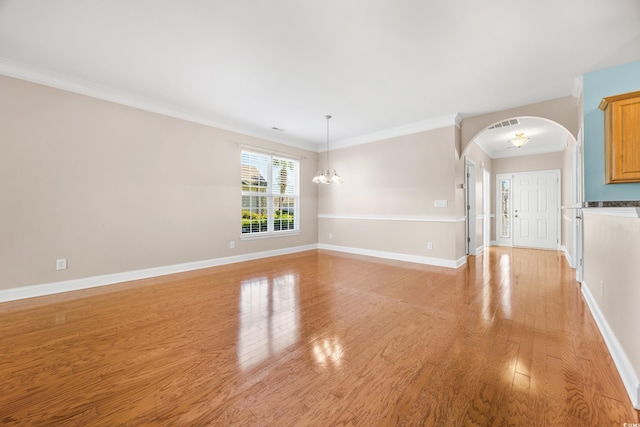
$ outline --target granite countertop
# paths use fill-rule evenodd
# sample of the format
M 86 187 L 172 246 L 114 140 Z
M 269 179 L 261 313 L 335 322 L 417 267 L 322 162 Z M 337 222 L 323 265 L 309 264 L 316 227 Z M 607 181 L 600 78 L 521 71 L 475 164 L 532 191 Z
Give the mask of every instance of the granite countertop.
M 585 202 L 583 207 L 588 208 L 605 208 L 610 207 L 614 208 L 629 207 L 640 207 L 640 199 L 635 201 L 591 201 Z

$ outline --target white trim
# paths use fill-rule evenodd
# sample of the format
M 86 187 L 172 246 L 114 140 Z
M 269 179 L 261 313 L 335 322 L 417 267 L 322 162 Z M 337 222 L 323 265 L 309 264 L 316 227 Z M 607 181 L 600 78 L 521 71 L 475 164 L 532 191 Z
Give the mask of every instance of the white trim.
M 485 216 L 484 214 L 477 214 L 476 216 L 476 220 L 483 220 Z
M 582 208 L 583 214 L 594 215 L 612 216 L 632 218 L 640 218 L 640 207 L 604 207 L 600 208 L 596 207 L 590 208 Z
M 484 216 L 482 226 L 482 242 L 484 246 L 490 246 L 491 217 L 490 210 L 491 212 L 491 175 L 489 171 L 483 168 L 482 173 L 482 212 Z
M 640 382 L 639 378 L 621 345 L 610 328 L 608 323 L 605 317 L 600 310 L 586 283 L 583 280 L 581 288 L 582 293 L 589 308 L 603 337 L 620 375 L 622 379 L 628 394 L 635 408 L 640 410 Z
M 241 240 L 255 240 L 272 238 L 279 237 L 285 237 L 298 235 L 302 232 L 299 230 L 287 230 L 285 231 L 259 232 L 241 234 L 238 238 Z
M 257 259 L 317 249 L 317 244 L 308 245 L 228 257 L 219 258 L 145 269 L 90 277 L 65 281 L 0 290 L 0 302 L 4 302 L 85 289 L 124 282 L 195 270 Z
M 349 247 L 324 244 L 318 244 L 318 249 L 321 249 L 354 254 L 403 261 L 449 268 L 457 268 L 463 265 L 467 262 L 466 256 L 463 257 L 457 260 L 450 260 L 439 258 L 435 258 L 391 252 L 373 250 Z
M 369 134 L 341 140 L 336 141 L 331 143 L 333 148 L 332 150 L 350 147 L 388 139 L 417 133 L 441 128 L 449 126 L 460 126 L 461 118 L 460 114 L 451 114 L 444 116 L 438 117 L 383 130 Z M 319 152 L 322 148 L 320 143 L 314 150 Z
M 568 263 L 571 268 L 575 268 L 574 264 L 573 263 L 572 258 L 568 251 L 568 250 L 565 245 L 562 245 L 560 249 L 563 252 L 566 259 Z
M 493 240 L 491 241 L 490 242 L 490 246 L 498 246 L 498 245 L 497 241 Z
M 240 123 L 224 122 L 213 120 L 208 115 L 186 110 L 181 107 L 159 100 L 88 81 L 79 78 L 26 64 L 0 57 L 0 74 L 11 77 L 119 104 L 171 117 L 273 142 L 315 152 L 320 152 L 324 150 L 325 144 L 288 138 L 280 133 L 265 132 L 259 129 L 251 129 Z M 336 149 L 360 145 L 382 140 L 450 126 L 460 127 L 462 116 L 456 113 L 412 123 L 344 140 L 332 142 L 332 146 Z
M 327 219 L 361 220 L 393 221 L 402 221 L 425 222 L 445 222 L 449 223 L 460 222 L 465 222 L 466 218 L 463 216 L 458 217 L 456 216 L 417 216 L 395 215 L 351 215 L 329 214 L 318 214 L 316 218 Z
M 311 151 L 317 151 L 315 143 L 288 138 L 279 133 L 272 133 L 246 127 L 241 124 L 212 120 L 210 116 L 189 111 L 175 105 L 133 93 L 120 90 L 60 73 L 10 60 L 0 57 L 0 74 L 82 95 L 107 101 L 191 122 L 269 141 L 293 147 Z
M 478 256 L 483 254 L 485 248 L 483 244 L 475 249 L 475 255 Z
M 465 235 L 466 249 L 466 253 L 469 255 L 477 255 L 476 250 L 476 224 L 477 220 L 476 216 L 477 212 L 476 207 L 476 161 L 465 155 L 464 183 L 465 181 L 465 213 L 467 218 Z
M 511 194 L 509 207 L 511 224 L 510 235 L 510 239 L 497 237 L 500 245 L 518 247 L 515 243 L 515 221 L 513 221 L 514 215 L 514 200 L 516 193 L 516 182 L 515 178 L 522 175 L 539 174 L 552 174 L 557 178 L 556 189 L 556 200 L 557 212 L 555 216 L 557 227 L 557 244 L 553 247 L 535 247 L 541 249 L 550 249 L 561 250 L 562 227 L 561 206 L 562 183 L 561 178 L 561 169 L 552 169 L 550 170 L 545 170 L 496 174 L 496 179 L 495 183 L 496 191 L 496 195 L 495 199 L 496 205 L 495 209 L 498 213 L 501 207 L 500 190 L 500 181 L 506 179 L 510 180 L 510 190 Z M 501 216 L 496 221 L 496 235 L 498 235 L 501 225 Z
M 286 152 L 272 150 L 266 147 L 260 147 L 255 145 L 243 144 L 245 143 L 232 142 L 242 150 L 267 155 L 278 157 L 284 157 L 290 160 L 295 160 L 299 162 L 302 160 L 307 159 L 306 157 Z

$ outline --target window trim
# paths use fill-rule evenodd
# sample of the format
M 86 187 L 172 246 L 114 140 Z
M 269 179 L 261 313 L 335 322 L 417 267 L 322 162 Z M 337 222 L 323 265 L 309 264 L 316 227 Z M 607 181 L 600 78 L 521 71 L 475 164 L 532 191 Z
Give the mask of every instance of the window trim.
M 239 237 L 240 240 L 254 240 L 270 238 L 277 237 L 283 237 L 299 235 L 302 232 L 299 230 L 284 230 L 282 231 L 273 231 L 250 233 L 241 233 Z
M 250 240 L 277 237 L 283 237 L 295 235 L 300 235 L 300 224 L 300 159 L 283 153 L 267 152 L 257 149 L 241 148 L 241 170 L 243 166 L 243 156 L 246 154 L 250 156 L 260 156 L 267 159 L 267 166 L 266 177 L 262 177 L 267 181 L 267 192 L 265 193 L 254 191 L 244 191 L 241 183 L 241 209 L 244 210 L 243 201 L 244 197 L 265 197 L 267 201 L 266 212 L 267 210 L 267 231 L 247 232 L 242 232 L 242 224 L 239 240 Z M 293 183 L 294 190 L 294 194 L 286 194 L 285 196 L 294 200 L 294 211 L 293 222 L 294 228 L 285 230 L 275 230 L 276 221 L 274 216 L 276 209 L 276 200 L 283 194 L 273 192 L 274 159 L 278 159 L 295 163 L 295 175 Z

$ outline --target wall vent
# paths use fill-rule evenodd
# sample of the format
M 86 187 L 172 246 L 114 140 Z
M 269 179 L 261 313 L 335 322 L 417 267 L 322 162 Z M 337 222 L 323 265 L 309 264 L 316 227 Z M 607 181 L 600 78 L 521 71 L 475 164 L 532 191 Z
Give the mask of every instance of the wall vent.
M 509 119 L 511 120 L 506 120 L 495 124 L 488 128 L 489 129 L 496 129 L 520 124 L 520 123 L 518 119 Z

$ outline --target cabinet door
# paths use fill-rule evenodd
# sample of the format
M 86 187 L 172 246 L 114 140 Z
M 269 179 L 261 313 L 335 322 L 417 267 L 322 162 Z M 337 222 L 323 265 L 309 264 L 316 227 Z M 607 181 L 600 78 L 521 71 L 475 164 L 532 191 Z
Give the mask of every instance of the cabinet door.
M 605 169 L 606 183 L 640 182 L 640 96 L 630 98 L 617 100 L 610 102 L 605 111 L 605 136 L 606 164 Z

